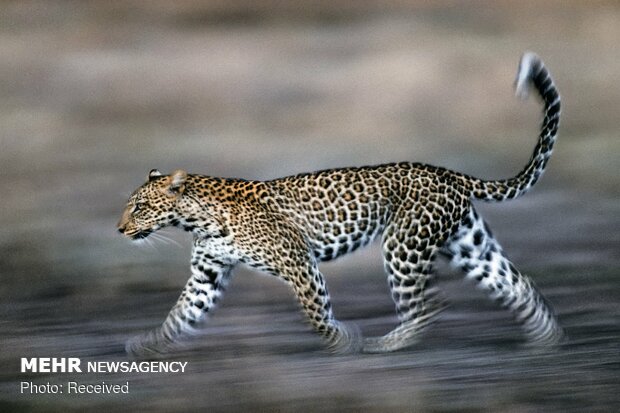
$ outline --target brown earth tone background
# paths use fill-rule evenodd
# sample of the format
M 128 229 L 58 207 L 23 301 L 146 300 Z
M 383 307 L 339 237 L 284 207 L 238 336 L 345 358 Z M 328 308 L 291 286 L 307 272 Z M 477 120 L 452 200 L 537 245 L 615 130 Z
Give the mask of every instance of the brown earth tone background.
M 617 2 L 401 1 L 231 1 L 4 1 L 0 8 L 0 412 L 120 411 L 293 412 L 611 412 L 620 409 L 620 161 L 620 47 L 620 7 Z M 260 179 L 331 167 L 411 160 L 437 164 L 485 178 L 511 177 L 528 160 L 538 131 L 540 108 L 534 99 L 524 103 L 514 98 L 511 86 L 519 57 L 525 49 L 538 52 L 550 68 L 564 100 L 561 134 L 545 177 L 529 195 L 510 203 L 478 206 L 514 262 L 533 278 L 553 304 L 571 340 L 557 352 L 534 354 L 521 347 L 521 335 L 511 319 L 458 274 L 440 265 L 438 283 L 452 304 L 417 347 L 388 355 L 328 355 L 299 312 L 291 292 L 278 281 L 241 268 L 202 337 L 171 359 L 189 362 L 186 374 L 19 374 L 19 357 L 80 357 L 83 362 L 125 360 L 124 340 L 161 323 L 188 275 L 189 236 L 168 231 L 176 243 L 135 246 L 115 232 L 115 225 L 127 197 L 151 168 Z M 386 332 L 396 323 L 376 245 L 324 267 L 338 318 L 358 325 L 366 335 Z M 72 380 L 82 383 L 130 383 L 130 395 L 20 395 L 20 381 L 59 384 Z

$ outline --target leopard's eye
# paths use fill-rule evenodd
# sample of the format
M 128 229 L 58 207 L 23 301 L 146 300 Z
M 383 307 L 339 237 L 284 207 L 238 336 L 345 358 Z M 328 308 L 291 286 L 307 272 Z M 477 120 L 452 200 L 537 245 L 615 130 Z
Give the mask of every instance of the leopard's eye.
M 137 202 L 134 206 L 131 213 L 134 214 L 138 213 L 138 212 L 144 208 L 146 204 L 143 202 Z

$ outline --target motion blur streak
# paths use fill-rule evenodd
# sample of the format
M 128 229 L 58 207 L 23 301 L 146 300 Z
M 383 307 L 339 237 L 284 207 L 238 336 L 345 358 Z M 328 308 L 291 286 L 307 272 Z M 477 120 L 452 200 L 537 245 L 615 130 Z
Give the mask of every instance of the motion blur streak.
M 616 2 L 378 1 L 242 1 L 154 1 L 17 1 L 0 3 L 0 312 L 0 411 L 142 411 L 271 412 L 275 411 L 368 412 L 432 411 L 568 412 L 617 411 L 620 356 L 620 195 L 618 122 L 620 63 L 620 5 Z M 417 347 L 391 355 L 329 356 L 304 321 L 287 285 L 240 270 L 205 332 L 172 360 L 187 363 L 186 373 L 20 374 L 20 357 L 78 357 L 84 362 L 125 361 L 124 340 L 159 324 L 187 278 L 188 238 L 172 231 L 137 248 L 116 233 L 115 224 L 127 196 L 153 167 L 167 172 L 178 168 L 211 175 L 264 179 L 323 168 L 409 160 L 436 164 L 484 178 L 510 176 L 527 161 L 538 128 L 539 104 L 515 101 L 510 83 L 518 57 L 525 50 L 536 50 L 552 71 L 563 98 L 563 121 L 560 140 L 543 181 L 526 197 L 503 205 L 478 205 L 499 241 L 553 304 L 570 341 L 557 352 L 532 353 L 520 346 L 519 327 L 456 274 L 439 267 L 439 287 L 451 305 Z M 384 334 L 396 322 L 376 246 L 321 268 L 327 277 L 336 315 L 370 335 Z M 129 384 L 129 394 L 69 395 L 18 394 L 20 380 L 34 383 Z

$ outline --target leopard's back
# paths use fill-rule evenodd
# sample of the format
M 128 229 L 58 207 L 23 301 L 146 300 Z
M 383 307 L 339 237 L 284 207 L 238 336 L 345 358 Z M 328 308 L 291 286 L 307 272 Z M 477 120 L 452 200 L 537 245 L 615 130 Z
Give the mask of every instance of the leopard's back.
M 446 238 L 457 226 L 461 215 L 469 203 L 469 196 L 450 170 L 417 163 L 402 162 L 372 166 L 332 169 L 286 177 L 267 182 L 273 192 L 277 207 L 295 222 L 300 223 L 319 260 L 325 261 L 333 259 L 366 245 L 382 234 L 391 220 L 418 220 L 421 227 L 429 226 L 428 233 L 437 233 L 439 223 L 444 229 L 442 237 Z

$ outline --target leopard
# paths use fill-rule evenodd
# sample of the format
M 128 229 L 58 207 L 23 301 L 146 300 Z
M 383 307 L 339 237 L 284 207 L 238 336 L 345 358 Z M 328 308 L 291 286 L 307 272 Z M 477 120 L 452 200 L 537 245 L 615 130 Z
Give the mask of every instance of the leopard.
M 515 83 L 516 95 L 524 99 L 533 88 L 542 102 L 543 118 L 535 148 L 526 166 L 514 177 L 497 180 L 484 180 L 445 168 L 422 163 L 402 162 L 370 166 L 337 168 L 262 181 L 191 174 L 181 169 L 165 175 L 155 168 L 149 172 L 146 182 L 132 193 L 117 227 L 118 231 L 133 240 L 142 240 L 164 227 L 177 227 L 192 234 L 190 276 L 176 303 L 160 326 L 127 341 L 126 350 L 129 355 L 140 358 L 157 357 L 171 352 L 188 337 L 200 333 L 205 320 L 219 302 L 236 266 L 241 264 L 276 277 L 291 286 L 312 329 L 323 338 L 327 348 L 335 352 L 383 353 L 407 348 L 419 342 L 421 333 L 431 324 L 446 305 L 433 282 L 436 259 L 442 257 L 476 283 L 491 299 L 510 312 L 524 331 L 525 343 L 541 348 L 555 347 L 565 336 L 552 307 L 529 277 L 520 272 L 506 254 L 473 204 L 475 200 L 498 202 L 514 199 L 524 194 L 534 186 L 545 170 L 557 137 L 560 115 L 560 96 L 550 73 L 538 55 L 527 51 L 520 60 Z M 380 243 L 385 273 L 398 318 L 398 326 L 381 336 L 363 337 L 358 327 L 335 319 L 325 279 L 318 266 L 322 262 L 333 260 L 368 245 L 378 238 Z

